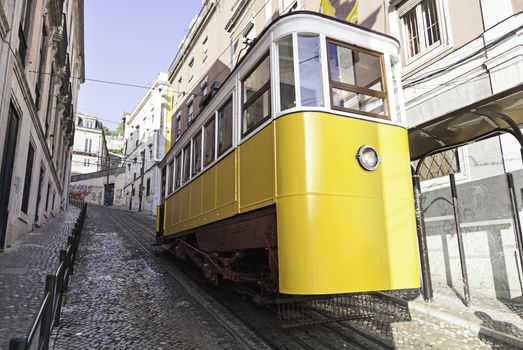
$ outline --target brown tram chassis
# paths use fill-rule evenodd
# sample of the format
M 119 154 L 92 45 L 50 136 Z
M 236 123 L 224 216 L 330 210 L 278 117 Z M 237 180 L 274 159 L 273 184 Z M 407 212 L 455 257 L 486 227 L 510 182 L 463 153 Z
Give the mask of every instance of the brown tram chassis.
M 157 242 L 161 244 L 171 244 L 171 248 L 179 259 L 184 260 L 188 258 L 202 270 L 205 279 L 214 283 L 218 283 L 218 277 L 237 283 L 248 283 L 258 285 L 264 292 L 277 293 L 278 269 L 276 211 L 275 206 L 271 205 L 260 209 L 239 215 L 169 236 L 157 235 Z M 258 253 L 253 256 L 253 251 Z

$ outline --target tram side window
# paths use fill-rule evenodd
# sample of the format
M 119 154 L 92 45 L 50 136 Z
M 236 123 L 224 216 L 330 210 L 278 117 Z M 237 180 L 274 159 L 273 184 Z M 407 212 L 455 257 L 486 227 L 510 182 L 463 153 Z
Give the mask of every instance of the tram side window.
M 168 192 L 169 194 L 173 192 L 173 181 L 174 177 L 173 176 L 174 167 L 174 163 L 175 162 L 171 161 L 168 166 L 168 180 L 169 178 L 168 185 Z
M 182 161 L 182 156 L 181 152 L 177 154 L 175 158 L 176 167 L 175 178 L 175 189 L 178 189 L 181 185 L 181 174 L 182 164 L 181 159 Z
M 187 182 L 190 178 L 190 158 L 191 160 L 190 154 L 191 150 L 190 145 L 191 147 L 190 143 L 184 147 L 183 152 L 183 183 Z
M 388 113 L 385 86 L 383 81 L 381 56 L 377 53 L 350 46 L 335 42 L 329 41 L 328 44 L 331 96 L 333 108 L 366 114 L 377 117 L 388 119 Z
M 242 136 L 244 136 L 257 127 L 270 117 L 270 69 L 269 56 L 266 56 L 256 67 L 243 82 L 243 98 L 242 131 Z
M 193 159 L 192 174 L 193 176 L 197 174 L 201 171 L 202 157 L 202 134 L 200 130 L 194 138 L 192 143 L 193 147 Z
M 215 151 L 215 120 L 214 116 L 204 125 L 204 166 L 208 165 L 214 161 Z
M 278 41 L 279 67 L 280 95 L 280 110 L 283 111 L 290 108 L 296 107 L 295 87 L 294 64 L 293 46 L 292 39 L 292 35 L 287 35 Z
M 324 106 L 322 71 L 321 66 L 321 49 L 319 36 L 316 34 L 298 34 L 298 53 L 299 69 L 300 83 L 301 105 L 304 106 L 315 106 L 319 107 Z
M 230 98 L 218 111 L 218 156 L 222 155 L 226 151 L 232 146 L 232 120 L 233 116 L 232 103 L 232 98 Z

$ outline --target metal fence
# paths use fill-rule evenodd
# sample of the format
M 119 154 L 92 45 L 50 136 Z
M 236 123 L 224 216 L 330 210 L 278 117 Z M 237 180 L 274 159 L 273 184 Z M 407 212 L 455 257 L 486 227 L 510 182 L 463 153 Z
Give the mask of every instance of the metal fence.
M 67 241 L 66 249 L 60 250 L 59 261 L 59 265 L 55 273 L 46 276 L 45 285 L 44 296 L 37 313 L 27 334 L 23 337 L 11 338 L 9 344 L 9 350 L 17 350 L 40 349 L 47 350 L 49 347 L 49 342 L 52 329 L 59 325 L 63 295 L 67 291 L 70 277 L 73 273 L 73 268 L 77 253 L 79 241 L 85 218 L 87 205 L 79 201 L 71 204 L 81 207 L 81 212 Z

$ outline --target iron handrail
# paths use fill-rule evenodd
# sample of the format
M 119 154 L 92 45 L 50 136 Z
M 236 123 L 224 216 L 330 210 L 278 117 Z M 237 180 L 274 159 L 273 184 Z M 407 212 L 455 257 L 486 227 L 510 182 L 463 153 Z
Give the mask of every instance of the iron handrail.
M 67 241 L 67 248 L 59 251 L 59 264 L 54 274 L 46 275 L 44 296 L 37 313 L 28 332 L 22 337 L 14 337 L 10 339 L 9 346 L 9 350 L 26 350 L 31 349 L 39 328 L 40 332 L 38 339 L 37 349 L 47 350 L 49 346 L 49 342 L 52 330 L 56 326 L 60 324 L 60 317 L 63 294 L 68 290 L 69 278 L 74 272 L 73 266 L 76 258 L 80 235 L 85 218 L 87 205 L 82 201 L 78 201 L 78 204 L 82 203 L 82 209 L 78 218 Z

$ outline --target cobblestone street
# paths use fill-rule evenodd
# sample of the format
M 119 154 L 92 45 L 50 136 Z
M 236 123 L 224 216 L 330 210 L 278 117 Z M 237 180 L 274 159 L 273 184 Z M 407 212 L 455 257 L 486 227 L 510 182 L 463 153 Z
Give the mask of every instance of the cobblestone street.
M 204 307 L 199 303 L 163 268 L 136 243 L 114 219 L 121 211 L 90 207 L 80 246 L 79 257 L 72 282 L 62 312 L 62 323 L 55 331 L 55 349 L 231 349 L 238 348 L 238 340 L 234 339 L 223 326 L 219 325 Z
M 62 322 L 54 331 L 51 348 L 58 349 L 234 349 L 238 348 L 327 349 L 511 349 L 515 347 L 469 329 L 449 323 L 377 295 L 370 296 L 376 315 L 373 319 L 347 321 L 283 330 L 270 323 L 275 317 L 274 309 L 258 308 L 234 294 L 224 298 L 214 295 L 213 288 L 208 289 L 187 281 L 187 277 L 166 257 L 167 253 L 164 247 L 151 247 L 154 237 L 154 219 L 141 213 L 90 206 L 80 244 L 79 256 L 62 312 Z M 233 300 L 233 307 L 227 305 L 225 299 Z
M 44 292 L 44 283 L 45 275 L 53 273 L 58 264 L 59 250 L 64 248 L 69 234 L 81 210 L 70 205 L 68 210 L 55 218 L 51 219 L 49 223 L 27 234 L 12 246 L 0 254 L 0 308 L 0 349 L 7 349 L 9 337 L 22 335 L 28 330 L 41 302 Z

